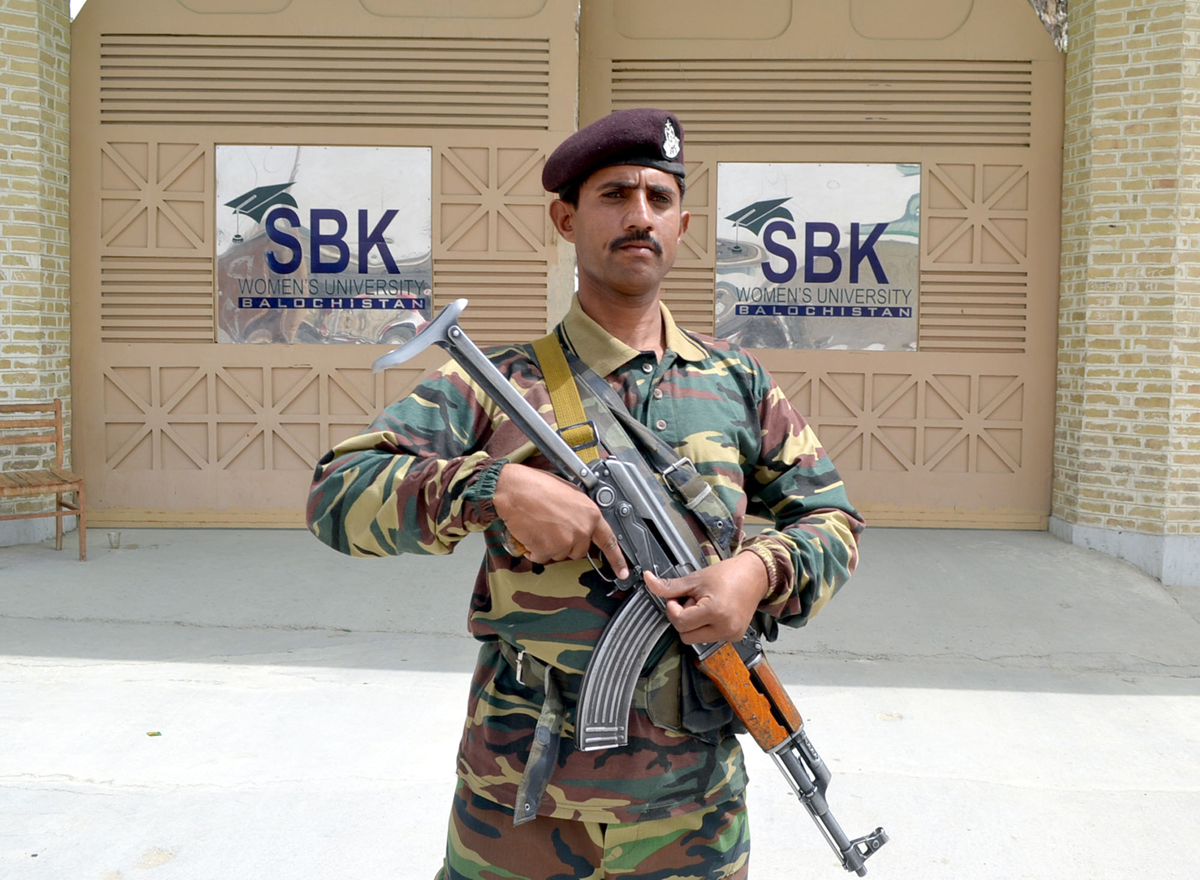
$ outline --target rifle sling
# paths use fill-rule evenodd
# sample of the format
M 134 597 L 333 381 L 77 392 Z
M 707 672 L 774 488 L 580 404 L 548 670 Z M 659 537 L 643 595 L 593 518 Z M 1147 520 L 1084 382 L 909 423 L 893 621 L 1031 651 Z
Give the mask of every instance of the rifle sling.
M 565 356 L 572 370 L 591 392 L 596 395 L 642 450 L 646 459 L 669 487 L 700 523 L 722 559 L 728 555 L 734 530 L 733 516 L 706 480 L 701 477 L 691 460 L 681 455 L 657 434 L 634 417 L 609 384 L 586 365 L 573 352 L 566 352 Z
M 598 445 L 600 441 L 594 424 L 587 420 L 582 399 L 556 336 L 551 334 L 534 341 L 532 345 L 549 392 L 559 433 L 585 463 L 589 464 L 599 459 Z
M 566 441 L 574 446 L 578 443 L 587 444 L 576 450 L 586 462 L 595 461 L 598 439 L 595 422 L 586 420 L 585 410 L 575 378 L 597 397 L 627 435 L 634 440 L 648 462 L 701 524 L 722 559 L 728 555 L 734 531 L 734 517 L 687 457 L 680 456 L 676 450 L 632 415 L 608 383 L 563 345 L 556 332 L 533 342 L 534 351 L 547 383 L 557 423 L 569 427 L 558 429 Z M 602 426 L 604 435 L 608 433 L 609 426 Z

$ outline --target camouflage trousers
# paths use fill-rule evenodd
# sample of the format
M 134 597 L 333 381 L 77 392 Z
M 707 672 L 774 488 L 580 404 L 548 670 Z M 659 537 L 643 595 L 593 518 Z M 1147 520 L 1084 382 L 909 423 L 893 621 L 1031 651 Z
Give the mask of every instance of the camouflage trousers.
M 541 817 L 514 828 L 511 810 L 474 794 L 460 782 L 452 807 L 445 864 L 434 880 L 746 880 L 748 873 L 750 842 L 745 803 L 743 797 L 674 818 L 654 819 L 627 824 L 606 824 Z

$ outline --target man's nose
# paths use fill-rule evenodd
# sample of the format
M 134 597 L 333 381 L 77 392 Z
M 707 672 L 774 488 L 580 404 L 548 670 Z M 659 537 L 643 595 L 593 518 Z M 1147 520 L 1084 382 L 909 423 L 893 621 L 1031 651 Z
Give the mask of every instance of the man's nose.
M 649 201 L 649 193 L 639 190 L 631 194 L 627 201 L 625 221 L 626 228 L 651 229 L 653 225 L 653 215 Z

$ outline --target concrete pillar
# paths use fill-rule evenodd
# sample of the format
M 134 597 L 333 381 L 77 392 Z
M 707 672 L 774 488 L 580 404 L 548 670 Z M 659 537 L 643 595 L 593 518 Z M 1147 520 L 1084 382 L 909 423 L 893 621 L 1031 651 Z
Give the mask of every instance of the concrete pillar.
M 1069 30 L 1064 151 L 1064 203 L 1057 417 L 1051 531 L 1063 538 L 1123 558 L 1170 585 L 1200 586 L 1200 185 L 1200 3 L 1191 0 L 1071 0 Z
M 63 398 L 69 415 L 70 389 L 69 362 L 70 327 L 68 202 L 69 198 L 69 61 L 70 25 L 68 0 L 0 0 L 0 402 Z M 54 533 L 53 518 L 0 522 L 0 546 L 41 539 Z M 40 466 L 53 463 L 52 450 L 32 448 L 0 451 L 0 469 L 9 464 Z M 0 514 L 27 509 L 49 509 L 53 501 L 43 500 L 0 503 Z

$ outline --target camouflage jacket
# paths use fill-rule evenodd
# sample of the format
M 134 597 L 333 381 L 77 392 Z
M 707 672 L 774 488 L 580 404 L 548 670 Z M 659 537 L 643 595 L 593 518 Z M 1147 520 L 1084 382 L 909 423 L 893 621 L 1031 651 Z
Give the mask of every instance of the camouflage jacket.
M 542 566 L 509 554 L 492 502 L 497 476 L 506 461 L 553 469 L 480 388 L 453 361 L 424 380 L 407 398 L 386 408 L 365 433 L 338 444 L 318 465 L 307 509 L 309 528 L 326 544 L 349 555 L 446 554 L 469 532 L 485 531 L 486 555 L 476 582 L 468 620 L 469 632 L 484 642 L 472 686 L 459 757 L 459 775 L 477 794 L 512 808 L 539 715 L 542 693 L 521 685 L 495 645 L 500 638 L 566 673 L 568 705 L 561 752 L 539 814 L 601 822 L 624 822 L 689 812 L 740 794 L 746 784 L 742 758 L 735 736 L 707 743 L 674 728 L 670 718 L 654 717 L 654 681 L 680 659 L 675 649 L 638 689 L 626 747 L 585 753 L 572 748 L 573 695 L 596 640 L 619 603 L 585 559 Z M 747 353 L 730 344 L 680 331 L 664 306 L 666 350 L 661 360 L 626 346 L 585 315 L 576 301 L 558 331 L 570 348 L 599 375 L 606 377 L 632 413 L 693 462 L 735 516 L 734 548 L 757 553 L 767 566 L 770 587 L 761 608 L 788 625 L 801 626 L 831 598 L 855 567 L 862 520 L 848 502 L 840 477 L 802 416 L 794 410 L 766 371 Z M 489 350 L 488 357 L 552 425 L 552 405 L 528 344 Z M 747 512 L 770 518 L 776 526 L 750 538 L 741 531 Z M 717 557 L 698 526 L 696 533 L 711 561 Z

